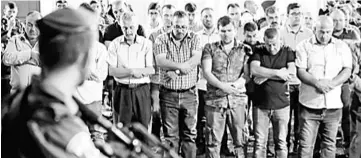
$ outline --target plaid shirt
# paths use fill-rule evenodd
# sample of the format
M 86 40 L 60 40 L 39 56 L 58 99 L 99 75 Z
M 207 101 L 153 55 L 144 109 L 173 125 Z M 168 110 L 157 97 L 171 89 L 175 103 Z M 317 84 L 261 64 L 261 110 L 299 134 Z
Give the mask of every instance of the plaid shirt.
M 178 63 L 183 63 L 189 60 L 193 55 L 193 51 L 201 51 L 200 40 L 199 36 L 192 32 L 188 32 L 186 36 L 181 41 L 179 46 L 175 45 L 175 40 L 172 34 L 172 32 L 168 32 L 168 33 L 160 35 L 157 39 L 154 45 L 154 53 L 157 55 L 166 54 L 166 59 Z M 161 80 L 161 84 L 167 88 L 176 90 L 183 89 L 188 89 L 196 85 L 198 80 L 198 65 L 192 69 L 192 71 L 185 75 L 180 75 L 175 79 L 167 82 L 163 79 L 166 71 L 161 69 L 161 74 L 160 76 Z
M 243 68 L 247 63 L 249 57 L 252 53 L 251 49 L 249 46 L 237 41 L 234 44 L 234 46 L 229 53 L 227 53 L 222 43 L 223 42 L 218 41 L 211 44 L 206 44 L 203 50 L 202 60 L 208 59 L 212 59 L 212 73 L 219 81 L 224 82 L 234 82 L 238 80 L 244 72 Z M 207 93 L 205 96 L 205 100 L 215 100 L 223 98 L 227 100 L 226 96 L 229 97 L 238 98 L 235 96 L 230 96 L 224 92 L 220 89 L 211 85 L 212 84 L 207 84 Z M 245 88 L 244 91 L 245 93 Z

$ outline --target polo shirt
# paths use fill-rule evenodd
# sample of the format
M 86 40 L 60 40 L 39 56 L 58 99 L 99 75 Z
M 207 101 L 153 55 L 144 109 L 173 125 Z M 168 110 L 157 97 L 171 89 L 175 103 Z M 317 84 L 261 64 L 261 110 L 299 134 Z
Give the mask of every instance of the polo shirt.
M 350 28 L 344 28 L 341 34 L 337 36 L 333 34 L 333 38 L 334 37 L 341 40 L 358 40 L 360 39 L 359 35 L 354 29 Z
M 277 80 L 269 79 L 260 85 L 256 85 L 255 90 L 255 96 L 257 96 L 254 101 L 256 106 L 262 109 L 272 109 L 277 110 L 289 106 L 290 104 L 288 88 L 288 82 L 281 80 Z M 290 47 L 286 46 L 282 46 L 278 53 L 274 55 L 270 54 L 266 48 L 264 44 L 255 47 L 254 52 L 250 59 L 251 62 L 256 61 L 260 61 L 262 67 L 270 69 L 276 69 L 287 68 L 287 64 L 295 61 L 295 53 Z

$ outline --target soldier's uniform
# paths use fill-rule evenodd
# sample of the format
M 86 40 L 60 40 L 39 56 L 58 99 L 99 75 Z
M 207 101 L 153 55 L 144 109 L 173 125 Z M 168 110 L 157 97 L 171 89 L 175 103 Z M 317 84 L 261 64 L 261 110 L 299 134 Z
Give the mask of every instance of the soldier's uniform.
M 2 157 L 7 157 L 14 158 L 19 157 L 24 158 L 59 157 L 63 158 L 80 157 L 102 157 L 102 155 L 91 140 L 87 126 L 79 116 L 78 103 L 73 99 L 64 97 L 67 96 L 52 85 L 43 83 L 39 77 L 34 76 L 32 79 L 32 84 L 22 91 L 19 91 L 6 102 L 2 104 Z M 75 10 L 67 8 L 58 10 L 46 16 L 37 22 L 40 30 L 40 38 L 45 38 L 56 37 L 60 34 L 65 34 L 70 37 L 73 34 L 94 30 L 92 26 L 96 27 L 96 23 L 88 20 L 93 14 L 88 11 L 80 9 Z M 84 46 L 78 43 L 79 50 Z M 40 53 L 52 53 L 50 52 L 44 52 L 40 48 Z

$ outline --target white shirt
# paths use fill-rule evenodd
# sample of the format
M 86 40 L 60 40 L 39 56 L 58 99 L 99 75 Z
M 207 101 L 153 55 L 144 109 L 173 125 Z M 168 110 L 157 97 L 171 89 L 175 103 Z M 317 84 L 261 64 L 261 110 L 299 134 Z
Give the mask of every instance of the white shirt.
M 97 42 L 95 49 L 91 51 L 92 55 L 89 57 L 93 58 L 89 60 L 92 62 L 89 65 L 91 72 L 92 73 L 96 74 L 96 75 L 99 79 L 99 81 L 89 80 L 84 81 L 82 85 L 78 87 L 74 95 L 77 99 L 78 99 L 84 104 L 88 104 L 92 103 L 96 101 L 102 101 L 103 82 L 106 78 L 108 73 L 108 65 L 107 61 L 108 57 L 108 53 L 105 46 L 101 43 Z
M 350 49 L 347 44 L 342 41 L 335 38 L 332 38 L 330 43 L 326 45 L 321 45 L 317 43 L 315 35 L 309 39 L 302 41 L 296 48 L 296 66 L 299 68 L 303 68 L 314 77 L 318 80 L 325 79 L 331 80 L 335 77 L 341 72 L 343 68 L 352 68 L 352 57 Z M 300 88 L 299 100 L 301 104 L 307 107 L 314 109 L 320 109 L 324 108 L 329 109 L 333 109 L 342 108 L 343 106 L 341 99 L 341 85 L 339 85 L 332 90 L 326 94 L 318 93 L 314 87 L 303 83 L 301 83 Z
M 118 37 L 112 41 L 109 45 L 108 51 L 109 53 L 109 57 L 108 61 L 110 66 L 116 67 L 135 68 L 140 68 L 153 67 L 153 58 L 152 45 L 151 41 L 141 36 L 136 36 L 134 43 L 130 45 L 125 42 L 124 34 L 123 36 Z M 114 77 L 115 81 L 119 83 L 126 84 L 135 84 L 150 83 L 150 79 L 148 76 L 141 78 L 135 78 L 131 77 L 121 78 Z
M 200 39 L 200 45 L 203 51 L 204 46 L 208 43 L 212 43 L 218 41 L 220 41 L 220 37 L 218 32 L 215 27 L 213 30 L 214 31 L 209 32 L 205 29 L 202 30 L 197 33 L 199 35 Z M 199 90 L 200 89 L 206 91 L 207 89 L 207 83 L 206 79 L 205 79 L 201 68 L 200 70 L 200 78 L 197 85 Z
M 29 85 L 30 85 L 32 76 L 35 75 L 40 75 L 41 69 L 39 66 L 39 62 L 35 59 L 31 58 L 31 52 L 39 52 L 38 42 L 33 47 L 26 38 L 22 35 L 18 35 L 11 38 L 6 48 L 3 53 L 2 58 L 3 63 L 7 66 L 11 66 L 11 73 L 10 84 L 12 88 L 11 91 L 14 92 L 19 89 L 22 89 Z

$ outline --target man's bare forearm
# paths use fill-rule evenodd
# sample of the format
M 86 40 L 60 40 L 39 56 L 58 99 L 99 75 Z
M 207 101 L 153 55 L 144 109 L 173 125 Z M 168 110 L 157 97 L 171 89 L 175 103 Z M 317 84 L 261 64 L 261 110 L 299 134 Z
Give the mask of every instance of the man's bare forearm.
M 350 78 L 351 74 L 351 70 L 352 72 L 351 68 L 343 68 L 341 72 L 334 78 L 332 79 L 332 83 L 335 87 L 336 86 L 340 85 L 347 81 Z
M 155 73 L 155 71 L 153 67 L 149 67 L 145 68 L 135 68 L 130 70 L 136 71 L 142 74 L 147 76 L 150 75 L 151 75 Z
M 304 69 L 298 69 L 297 71 L 297 75 L 299 79 L 300 79 L 302 83 L 309 85 L 316 88 L 318 83 L 318 80 L 309 73 Z
M 133 71 L 130 69 L 122 67 L 114 68 L 116 67 L 109 66 L 109 75 L 112 76 L 119 78 L 124 78 L 133 76 Z
M 276 80 L 281 80 L 277 75 L 277 71 L 276 69 L 272 69 L 266 68 L 259 66 L 253 66 L 252 68 L 251 66 L 251 71 L 253 76 L 258 77 L 266 78 Z

